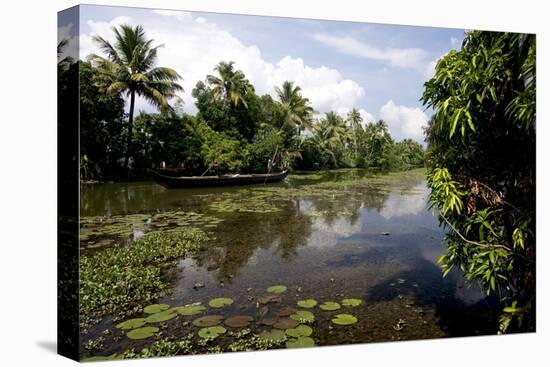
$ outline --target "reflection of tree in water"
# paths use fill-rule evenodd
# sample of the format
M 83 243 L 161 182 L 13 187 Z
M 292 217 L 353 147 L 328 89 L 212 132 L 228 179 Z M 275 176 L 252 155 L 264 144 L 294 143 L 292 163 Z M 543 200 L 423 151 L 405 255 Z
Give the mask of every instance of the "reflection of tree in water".
M 498 322 L 497 318 L 498 312 L 493 298 L 486 298 L 479 289 L 479 296 L 471 302 L 466 302 L 457 293 L 457 287 L 463 283 L 462 273 L 458 272 L 450 273 L 446 278 L 442 277 L 440 268 L 432 262 L 423 257 L 418 247 L 408 246 L 406 252 L 399 246 L 394 246 L 377 252 L 376 248 L 365 251 L 359 258 L 371 260 L 376 257 L 380 262 L 387 262 L 390 257 L 397 257 L 407 265 L 405 270 L 393 275 L 385 281 L 367 290 L 365 297 L 370 303 L 386 302 L 395 300 L 404 295 L 412 297 L 416 306 L 435 308 L 439 326 L 451 336 L 464 336 L 493 334 Z M 399 284 L 400 278 L 404 283 Z
M 217 239 L 205 253 L 198 259 L 199 265 L 212 269 L 219 269 L 217 277 L 221 280 L 227 280 L 237 275 L 239 271 L 259 249 L 268 249 L 275 245 L 275 251 L 282 259 L 288 259 L 296 255 L 297 248 L 306 245 L 311 233 L 311 218 L 299 210 L 299 201 L 292 200 L 280 207 L 281 211 L 270 213 L 235 213 L 229 216 L 220 226 L 216 234 Z
M 333 225 L 337 219 L 346 218 L 350 225 L 354 225 L 360 218 L 359 208 L 366 208 L 374 209 L 379 213 L 383 210 L 388 199 L 392 193 L 404 195 L 410 194 L 412 190 L 416 188 L 425 180 L 423 175 L 413 174 L 407 174 L 391 176 L 380 175 L 374 176 L 366 170 L 357 170 L 343 171 L 339 170 L 334 172 L 328 172 L 323 175 L 323 181 L 334 182 L 342 181 L 350 184 L 344 184 L 340 187 L 336 186 L 331 190 L 327 190 L 327 195 L 321 197 L 317 196 L 310 199 L 314 210 L 323 214 L 322 216 L 328 225 Z M 335 188 L 338 192 L 338 195 L 333 195 Z M 353 180 L 357 180 L 358 184 L 354 185 Z M 345 191 L 345 195 L 341 194 Z

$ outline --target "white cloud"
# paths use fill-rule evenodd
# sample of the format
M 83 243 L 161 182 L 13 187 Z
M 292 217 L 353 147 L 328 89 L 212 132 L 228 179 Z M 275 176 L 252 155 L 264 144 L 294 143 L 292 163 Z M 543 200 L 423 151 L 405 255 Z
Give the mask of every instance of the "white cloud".
M 426 63 L 427 51 L 417 48 L 380 48 L 366 43 L 349 36 L 343 37 L 334 36 L 322 33 L 313 34 L 314 39 L 341 52 L 355 56 L 369 59 L 389 62 L 393 66 L 418 69 L 423 67 Z
M 389 100 L 386 104 L 381 107 L 379 114 L 380 118 L 387 122 L 392 136 L 398 140 L 401 140 L 405 138 L 410 138 L 419 142 L 422 143 L 424 139 L 423 127 L 427 126 L 428 118 L 427 114 L 419 108 L 414 108 L 395 104 L 393 100 Z
M 336 70 L 325 66 L 313 67 L 306 65 L 303 59 L 286 56 L 274 64 L 264 59 L 258 45 L 246 45 L 229 32 L 201 17 L 194 18 L 192 14 L 186 12 L 153 10 L 149 16 L 136 18 L 118 17 L 108 22 L 87 21 L 91 31 L 81 36 L 82 56 L 98 52 L 97 47 L 92 41 L 92 36 L 96 33 L 112 41 L 112 27 L 123 23 L 143 25 L 149 37 L 166 46 L 159 51 L 158 65 L 173 67 L 183 78 L 182 85 L 186 91 L 181 96 L 185 103 L 185 109 L 192 113 L 196 111 L 191 93 L 198 80 L 204 80 L 207 74 L 212 74 L 215 66 L 221 61 L 235 61 L 235 65 L 244 72 L 259 94 L 274 94 L 274 87 L 280 85 L 286 80 L 293 81 L 302 87 L 304 96 L 310 99 L 314 108 L 321 112 L 343 108 L 353 108 L 365 94 L 364 89 L 356 82 L 345 78 Z M 147 107 L 146 103 L 141 101 L 137 108 Z
M 425 210 L 426 210 L 426 200 L 429 193 L 429 190 L 423 182 L 411 189 L 407 195 L 403 195 L 392 193 L 384 203 L 384 205 L 380 211 L 380 215 L 386 219 L 391 219 L 397 217 L 408 216 L 415 215 Z

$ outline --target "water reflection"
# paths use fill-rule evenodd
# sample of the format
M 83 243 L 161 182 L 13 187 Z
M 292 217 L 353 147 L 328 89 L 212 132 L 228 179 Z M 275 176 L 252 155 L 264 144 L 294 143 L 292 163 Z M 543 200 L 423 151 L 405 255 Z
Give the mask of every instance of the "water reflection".
M 436 219 L 426 208 L 428 191 L 422 170 L 376 177 L 365 170 L 318 173 L 316 178 L 290 176 L 286 182 L 277 185 L 195 190 L 166 190 L 152 183 L 109 184 L 84 187 L 81 210 L 84 215 L 110 215 L 124 213 L 150 213 L 173 210 L 193 211 L 224 219 L 217 227 L 205 250 L 193 259 L 183 259 L 178 265 L 179 272 L 173 277 L 174 287 L 171 297 L 162 301 L 174 304 L 201 302 L 223 295 L 229 295 L 244 308 L 251 303 L 250 299 L 265 292 L 266 288 L 274 284 L 286 284 L 292 291 L 285 302 L 295 306 L 296 298 L 302 295 L 322 301 L 346 296 L 364 298 L 367 306 L 359 318 L 369 326 L 353 337 L 358 341 L 391 340 L 396 337 L 408 339 L 485 333 L 493 326 L 489 304 L 478 288 L 467 288 L 459 271 L 443 278 L 435 260 L 445 250 L 441 244 L 443 233 Z M 406 318 L 412 327 L 397 334 L 393 328 L 396 318 Z M 259 210 L 240 212 L 234 203 L 246 203 Z M 334 337 L 319 335 L 320 343 L 331 344 L 339 343 Z M 219 211 L 210 204 L 222 201 L 232 210 Z M 457 318 L 468 318 L 473 322 L 460 322 Z M 204 287 L 197 288 L 195 283 L 201 283 Z

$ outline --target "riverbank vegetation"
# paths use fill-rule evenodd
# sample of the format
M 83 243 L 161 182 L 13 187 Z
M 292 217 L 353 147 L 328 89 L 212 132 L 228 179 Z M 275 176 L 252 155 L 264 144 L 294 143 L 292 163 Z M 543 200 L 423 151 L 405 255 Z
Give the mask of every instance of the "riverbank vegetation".
M 190 114 L 183 111 L 183 103 L 176 93 L 184 93 L 178 82 L 185 78 L 171 68 L 156 65 L 157 54 L 160 46 L 147 37 L 143 28 L 124 25 L 113 29 L 116 41 L 112 43 L 98 36 L 94 40 L 103 53 L 69 64 L 65 59 L 59 73 L 78 73 L 80 78 L 81 148 L 81 179 L 86 180 L 110 180 L 145 177 L 147 168 L 164 166 L 181 168 L 184 174 L 193 175 L 205 173 L 260 173 L 288 167 L 301 170 L 353 167 L 393 170 L 422 166 L 424 162 L 424 149 L 422 145 L 409 139 L 398 142 L 392 137 L 384 121 L 364 121 L 358 110 L 353 108 L 345 117 L 333 111 L 325 113 L 316 112 L 300 86 L 287 80 L 270 94 L 258 95 L 254 86 L 233 61 L 223 60 L 190 92 L 195 99 L 196 114 Z M 156 113 L 135 110 L 138 96 L 157 108 Z
M 427 131 L 428 151 L 428 183 L 431 189 L 430 203 L 438 212 L 442 223 L 449 229 L 446 241 L 448 251 L 439 259 L 445 275 L 453 268 L 461 268 L 469 281 L 480 281 L 487 292 L 497 294 L 503 303 L 500 327 L 500 331 L 535 331 L 535 295 L 536 181 L 535 172 L 536 142 L 535 133 L 536 111 L 536 44 L 534 35 L 472 31 L 468 33 L 460 51 L 451 51 L 438 62 L 435 76 L 425 84 L 425 91 L 422 98 L 427 107 L 434 107 L 435 113 Z

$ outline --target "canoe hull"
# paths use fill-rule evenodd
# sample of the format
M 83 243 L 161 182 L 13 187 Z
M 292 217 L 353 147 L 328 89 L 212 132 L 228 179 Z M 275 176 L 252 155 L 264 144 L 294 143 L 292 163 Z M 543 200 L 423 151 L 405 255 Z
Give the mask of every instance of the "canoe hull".
M 262 184 L 278 182 L 284 179 L 288 174 L 288 170 L 284 170 L 283 172 L 268 174 L 231 175 L 219 176 L 194 176 L 188 177 L 182 176 L 176 177 L 163 174 L 155 170 L 149 170 L 149 174 L 154 181 L 166 188 L 194 188 L 243 185 Z

